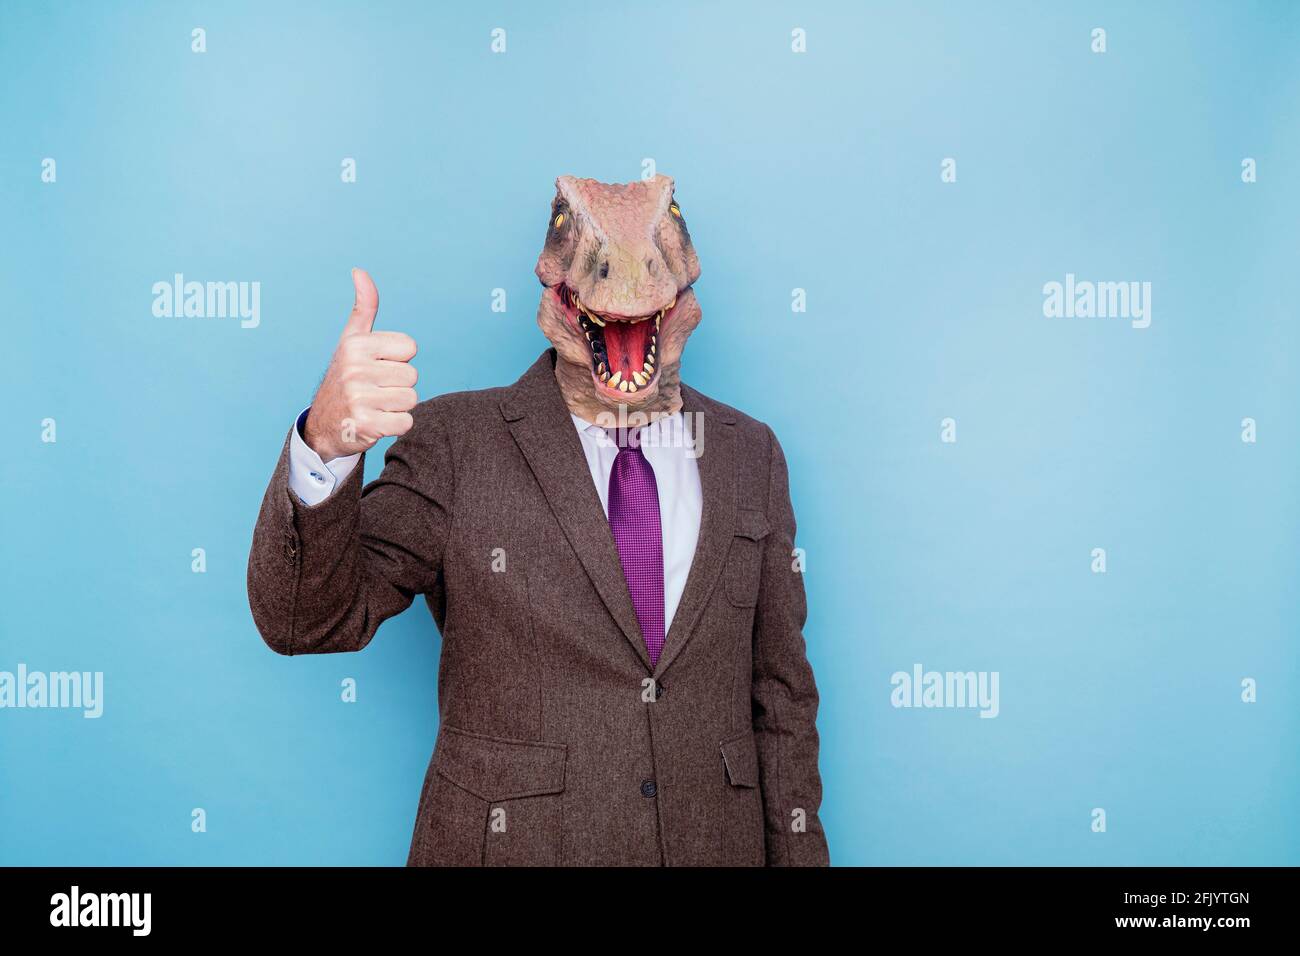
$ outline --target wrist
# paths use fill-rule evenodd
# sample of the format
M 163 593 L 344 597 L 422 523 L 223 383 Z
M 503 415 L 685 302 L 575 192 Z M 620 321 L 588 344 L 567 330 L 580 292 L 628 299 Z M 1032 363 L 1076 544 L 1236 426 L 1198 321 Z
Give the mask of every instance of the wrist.
M 302 437 L 308 447 L 320 457 L 322 461 L 327 462 L 343 455 L 330 441 L 319 433 L 319 429 L 313 428 L 315 420 L 308 408 L 302 430 Z

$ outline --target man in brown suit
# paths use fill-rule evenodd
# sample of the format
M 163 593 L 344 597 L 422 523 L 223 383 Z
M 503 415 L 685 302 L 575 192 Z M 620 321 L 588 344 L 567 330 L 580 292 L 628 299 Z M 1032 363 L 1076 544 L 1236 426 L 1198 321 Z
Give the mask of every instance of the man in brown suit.
M 415 400 L 414 342 L 400 333 L 372 331 L 379 299 L 368 274 L 355 270 L 355 306 L 316 399 L 291 430 L 264 499 L 254 534 L 247 581 L 254 620 L 267 645 L 283 655 L 361 650 L 384 622 L 423 593 L 444 639 L 439 672 L 440 726 L 418 805 L 408 865 L 825 865 L 829 857 L 819 814 L 817 691 L 802 637 L 806 606 L 783 452 L 769 427 L 680 383 L 680 355 L 701 314 L 692 289 L 700 268 L 669 178 L 622 185 L 560 177 L 537 273 L 544 287 L 537 321 L 553 345 L 511 386 Z M 395 436 L 379 478 L 362 488 L 362 454 L 384 436 Z

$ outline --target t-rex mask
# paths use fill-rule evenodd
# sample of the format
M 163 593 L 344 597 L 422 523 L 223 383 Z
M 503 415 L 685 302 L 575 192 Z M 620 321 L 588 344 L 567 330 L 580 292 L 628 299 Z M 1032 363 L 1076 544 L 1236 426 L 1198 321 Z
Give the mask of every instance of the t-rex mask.
M 680 358 L 685 342 L 703 316 L 691 287 L 701 271 L 670 177 L 658 175 L 650 180 L 615 185 L 563 175 L 558 179 L 545 244 L 535 270 L 544 287 L 539 306 L 537 324 L 557 350 L 556 377 L 571 412 L 591 422 L 623 409 L 656 418 L 680 410 Z

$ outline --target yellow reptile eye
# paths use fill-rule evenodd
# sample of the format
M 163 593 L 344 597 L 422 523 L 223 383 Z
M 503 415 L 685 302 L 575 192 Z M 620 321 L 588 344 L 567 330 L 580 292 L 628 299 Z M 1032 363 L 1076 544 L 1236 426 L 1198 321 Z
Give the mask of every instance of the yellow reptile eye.
M 679 207 L 676 203 L 672 203 L 674 204 L 670 204 L 669 208 L 672 214 L 677 217 L 681 219 L 682 214 Z
M 562 226 L 565 220 L 565 216 L 564 213 L 560 213 L 555 216 L 553 223 L 554 227 L 558 229 L 558 228 Z

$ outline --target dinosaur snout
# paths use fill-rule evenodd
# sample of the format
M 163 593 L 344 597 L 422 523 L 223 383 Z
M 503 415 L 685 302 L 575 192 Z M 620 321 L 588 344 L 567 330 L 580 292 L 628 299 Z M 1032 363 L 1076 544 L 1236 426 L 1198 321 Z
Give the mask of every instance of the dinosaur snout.
M 616 316 L 641 317 L 666 307 L 675 299 L 678 289 L 677 284 L 660 251 L 654 246 L 632 248 L 606 245 L 600 248 L 594 257 L 591 273 L 579 286 L 587 286 L 587 291 L 583 298 L 594 309 Z
M 656 277 L 663 264 L 661 255 L 656 254 L 647 257 L 644 261 L 644 271 L 652 278 Z M 610 274 L 610 258 L 607 254 L 601 260 L 597 270 L 599 279 L 607 279 Z

